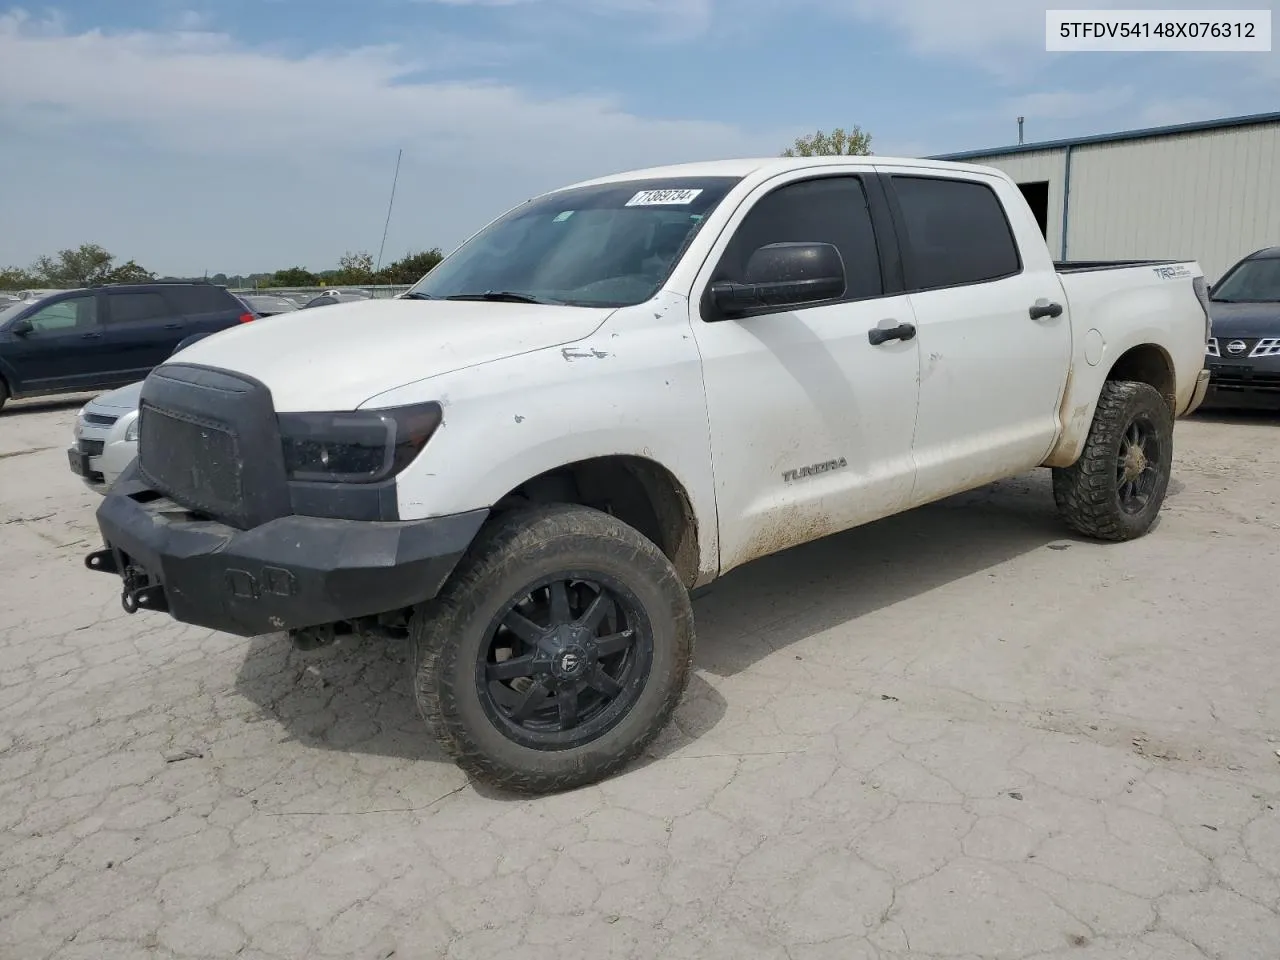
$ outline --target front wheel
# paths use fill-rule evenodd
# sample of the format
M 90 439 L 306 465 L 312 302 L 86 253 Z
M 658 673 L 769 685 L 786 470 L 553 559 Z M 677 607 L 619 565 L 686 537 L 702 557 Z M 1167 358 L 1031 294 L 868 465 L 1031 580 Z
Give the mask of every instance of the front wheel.
M 457 764 L 479 781 L 522 792 L 547 792 L 578 787 L 607 778 L 637 756 L 667 724 L 689 681 L 695 632 L 690 598 L 669 561 L 651 541 L 606 513 L 580 506 L 554 505 L 515 511 L 494 521 L 460 565 L 439 598 L 416 612 L 411 625 L 415 695 L 428 727 Z
M 1069 527 L 1089 537 L 1109 541 L 1127 541 L 1144 535 L 1155 521 L 1165 497 L 1171 473 L 1174 420 L 1166 400 L 1152 387 L 1141 382 L 1107 381 L 1103 388 L 1084 449 L 1073 466 L 1053 469 L 1053 491 L 1059 514 Z

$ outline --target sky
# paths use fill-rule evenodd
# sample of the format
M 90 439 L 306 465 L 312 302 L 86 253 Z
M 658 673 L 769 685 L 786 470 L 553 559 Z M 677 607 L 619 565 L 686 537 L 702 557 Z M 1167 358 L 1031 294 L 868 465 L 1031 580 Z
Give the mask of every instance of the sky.
M 799 134 L 855 124 L 871 133 L 877 155 L 918 156 L 1016 143 L 1016 116 L 1025 116 L 1028 142 L 1280 110 L 1280 53 L 1222 54 L 1045 53 L 1044 18 L 1045 4 L 1029 0 L 624 0 L 64 0 L 51 6 L 8 6 L 0 0 L 0 265 L 27 266 L 39 255 L 91 241 L 161 274 L 246 273 L 289 267 L 331 268 L 346 251 L 380 252 L 398 150 L 404 152 L 382 262 L 433 246 L 448 251 L 492 218 L 532 195 L 589 177 L 657 164 L 743 156 L 775 156 Z M 1197 8 L 1276 8 L 1277 1 L 1201 2 Z M 1091 0 L 1089 8 L 1134 6 Z

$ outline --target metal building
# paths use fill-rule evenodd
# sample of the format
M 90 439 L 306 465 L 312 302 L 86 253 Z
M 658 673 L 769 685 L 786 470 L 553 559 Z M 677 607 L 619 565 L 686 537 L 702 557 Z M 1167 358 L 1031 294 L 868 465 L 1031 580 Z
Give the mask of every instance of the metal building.
M 1040 221 L 1055 260 L 1179 258 L 1198 260 L 1212 283 L 1240 257 L 1262 247 L 1280 245 L 1280 112 L 957 153 L 931 158 L 978 163 L 998 168 L 1016 179 Z

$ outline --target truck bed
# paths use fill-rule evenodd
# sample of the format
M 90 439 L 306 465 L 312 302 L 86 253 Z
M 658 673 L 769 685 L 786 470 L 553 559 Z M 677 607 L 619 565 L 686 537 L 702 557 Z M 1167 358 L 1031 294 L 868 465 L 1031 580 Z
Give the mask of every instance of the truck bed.
M 1151 267 L 1190 262 L 1185 260 L 1169 259 L 1144 259 L 1142 260 L 1106 260 L 1054 261 L 1053 265 L 1056 271 L 1063 274 L 1146 266 Z

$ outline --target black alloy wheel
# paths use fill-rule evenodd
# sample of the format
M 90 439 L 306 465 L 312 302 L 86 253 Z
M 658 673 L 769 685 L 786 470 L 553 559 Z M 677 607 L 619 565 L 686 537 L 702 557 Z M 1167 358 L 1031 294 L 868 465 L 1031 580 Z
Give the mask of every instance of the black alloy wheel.
M 566 575 L 542 579 L 508 603 L 488 628 L 488 643 L 482 645 L 476 668 L 477 688 L 486 713 L 515 742 L 538 749 L 562 749 L 592 742 L 609 729 L 633 706 L 647 678 L 653 659 L 653 635 L 635 597 L 619 583 Z

